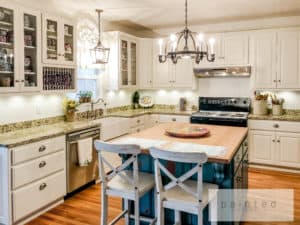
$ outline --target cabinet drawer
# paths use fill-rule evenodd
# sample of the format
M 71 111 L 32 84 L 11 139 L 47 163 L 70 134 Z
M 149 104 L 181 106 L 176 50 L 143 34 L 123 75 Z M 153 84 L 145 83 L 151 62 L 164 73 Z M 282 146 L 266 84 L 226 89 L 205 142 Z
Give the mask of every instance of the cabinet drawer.
M 13 189 L 15 189 L 21 186 L 29 183 L 49 175 L 50 174 L 56 172 L 65 168 L 66 161 L 65 158 L 65 151 L 61 151 L 56 153 L 39 158 L 19 165 L 13 167 L 12 170 L 12 183 Z
M 140 127 L 131 128 L 131 132 L 129 133 L 137 133 L 145 129 L 145 127 L 143 126 L 138 126 Z
M 249 120 L 248 123 L 249 128 L 253 130 L 261 130 L 280 131 L 292 132 L 296 133 L 300 132 L 300 122 L 295 122 L 281 121 L 277 121 L 255 120 Z
M 65 149 L 65 136 L 58 136 L 60 137 L 52 138 L 38 142 L 21 146 L 14 148 L 10 149 L 12 150 L 12 164 L 15 165 L 19 163 L 34 159 L 43 156 L 47 154 Z
M 131 128 L 139 126 L 144 125 L 145 121 L 145 120 L 144 116 L 140 116 L 138 117 L 132 118 L 130 122 L 130 126 Z
M 12 195 L 13 209 L 13 218 L 14 222 L 18 221 L 31 213 L 43 207 L 64 196 L 66 192 L 66 176 L 64 171 L 57 173 L 46 178 L 38 181 L 32 184 L 26 186 L 16 191 L 13 191 Z
M 160 119 L 159 119 L 161 123 L 174 122 L 186 122 L 188 123 L 190 121 L 190 117 L 188 116 L 179 116 L 173 115 L 175 116 L 169 115 L 160 115 Z

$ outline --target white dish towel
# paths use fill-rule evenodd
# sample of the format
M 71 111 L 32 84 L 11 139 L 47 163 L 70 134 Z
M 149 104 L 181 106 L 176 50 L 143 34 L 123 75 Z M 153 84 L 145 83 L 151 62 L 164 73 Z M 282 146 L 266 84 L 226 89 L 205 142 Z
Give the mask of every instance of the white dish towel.
M 78 162 L 79 166 L 84 167 L 84 166 L 88 166 L 92 161 L 93 157 L 93 139 L 91 138 L 87 138 L 78 141 L 78 148 L 77 152 L 78 156 Z

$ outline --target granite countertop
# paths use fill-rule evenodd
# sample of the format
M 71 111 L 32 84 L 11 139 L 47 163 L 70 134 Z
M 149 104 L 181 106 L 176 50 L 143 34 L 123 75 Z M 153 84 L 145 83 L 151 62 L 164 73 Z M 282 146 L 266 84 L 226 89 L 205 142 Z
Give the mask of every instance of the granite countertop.
M 183 112 L 175 110 L 169 109 L 139 109 L 135 110 L 126 110 L 113 112 L 104 114 L 100 119 L 92 120 L 85 120 L 73 122 L 59 122 L 47 125 L 40 126 L 18 130 L 0 134 L 0 147 L 12 148 L 21 145 L 27 144 L 32 142 L 39 141 L 49 138 L 67 134 L 73 132 L 88 128 L 97 126 L 101 127 L 101 119 L 111 117 L 121 117 L 130 118 L 143 115 L 150 114 L 161 114 L 184 115 L 190 115 L 194 112 L 190 111 L 185 111 Z
M 272 114 L 264 115 L 258 115 L 250 114 L 248 117 L 248 119 L 253 120 L 270 120 L 285 121 L 300 122 L 300 110 L 287 110 L 283 115 L 279 116 L 273 116 Z
M 122 111 L 118 111 L 110 113 L 105 114 L 102 116 L 107 117 L 111 116 L 120 117 L 124 117 L 129 118 L 143 115 L 152 114 L 162 114 L 181 115 L 185 115 L 189 116 L 196 111 L 190 111 L 192 110 L 185 111 L 181 111 L 174 109 L 159 109 L 151 108 L 149 109 L 134 109 Z

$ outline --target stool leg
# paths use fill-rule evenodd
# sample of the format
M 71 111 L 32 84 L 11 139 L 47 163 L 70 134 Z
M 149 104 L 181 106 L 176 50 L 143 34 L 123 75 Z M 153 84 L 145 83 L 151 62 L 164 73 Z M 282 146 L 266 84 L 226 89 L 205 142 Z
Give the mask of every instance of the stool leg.
M 139 214 L 139 196 L 137 191 L 135 195 L 135 200 L 134 205 L 135 209 L 134 213 L 135 211 L 135 225 L 139 225 L 140 221 Z
M 107 207 L 108 205 L 107 196 L 105 192 L 105 187 L 102 186 L 101 191 L 102 192 L 101 199 L 102 199 L 101 202 L 101 225 L 106 225 L 107 223 Z
M 160 194 L 157 194 L 157 202 L 156 200 L 157 204 L 157 225 L 164 225 L 164 208 L 163 208 Z
M 199 207 L 198 205 L 198 225 L 203 225 L 203 214 L 202 207 Z
M 175 211 L 175 225 L 181 225 L 181 215 L 180 211 L 176 210 Z
M 130 200 L 126 199 L 124 199 L 124 209 L 127 210 L 127 214 L 125 216 L 125 225 L 129 225 L 130 215 Z

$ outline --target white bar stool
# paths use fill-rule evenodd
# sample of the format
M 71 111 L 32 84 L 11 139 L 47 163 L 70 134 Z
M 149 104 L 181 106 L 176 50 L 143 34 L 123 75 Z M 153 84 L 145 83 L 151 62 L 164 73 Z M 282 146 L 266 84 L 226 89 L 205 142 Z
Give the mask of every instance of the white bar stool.
M 217 198 L 218 185 L 207 183 L 203 183 L 202 178 L 202 167 L 205 162 L 207 162 L 207 155 L 203 153 L 173 152 L 155 148 L 150 148 L 150 152 L 155 161 L 155 179 L 157 192 L 157 225 L 164 225 L 164 208 L 175 210 L 175 224 L 181 225 L 181 216 L 180 212 L 185 212 L 197 215 L 198 217 L 198 225 L 203 225 L 203 209 L 209 204 L 214 204 L 210 213 L 211 217 L 215 220 L 210 224 L 217 224 L 215 221 L 217 217 L 216 196 Z M 188 163 L 196 163 L 196 166 L 178 178 L 168 170 L 165 166 L 160 163 L 159 159 L 177 162 Z M 162 184 L 161 171 L 170 179 L 169 183 L 165 185 Z M 209 199 L 208 190 L 214 190 L 212 199 Z M 188 179 L 197 173 L 197 181 Z
M 102 203 L 101 204 L 101 225 L 107 225 L 108 202 L 107 197 L 112 196 L 120 197 L 124 199 L 124 211 L 110 222 L 109 225 L 113 225 L 125 216 L 126 225 L 129 225 L 129 219 L 133 217 L 135 221 L 135 225 L 139 225 L 140 220 L 147 222 L 151 225 L 155 223 L 156 218 L 139 217 L 139 198 L 155 187 L 154 176 L 148 173 L 139 172 L 137 156 L 142 151 L 138 145 L 111 144 L 100 141 L 95 141 L 95 147 L 98 152 L 99 166 L 99 170 L 101 182 Z M 131 155 L 123 164 L 116 168 L 109 163 L 103 156 L 102 152 L 109 152 L 117 154 L 124 154 Z M 134 216 L 130 213 L 130 200 L 134 202 Z M 109 174 L 106 174 L 104 168 L 104 163 L 113 171 Z M 127 169 L 133 163 L 133 171 Z

